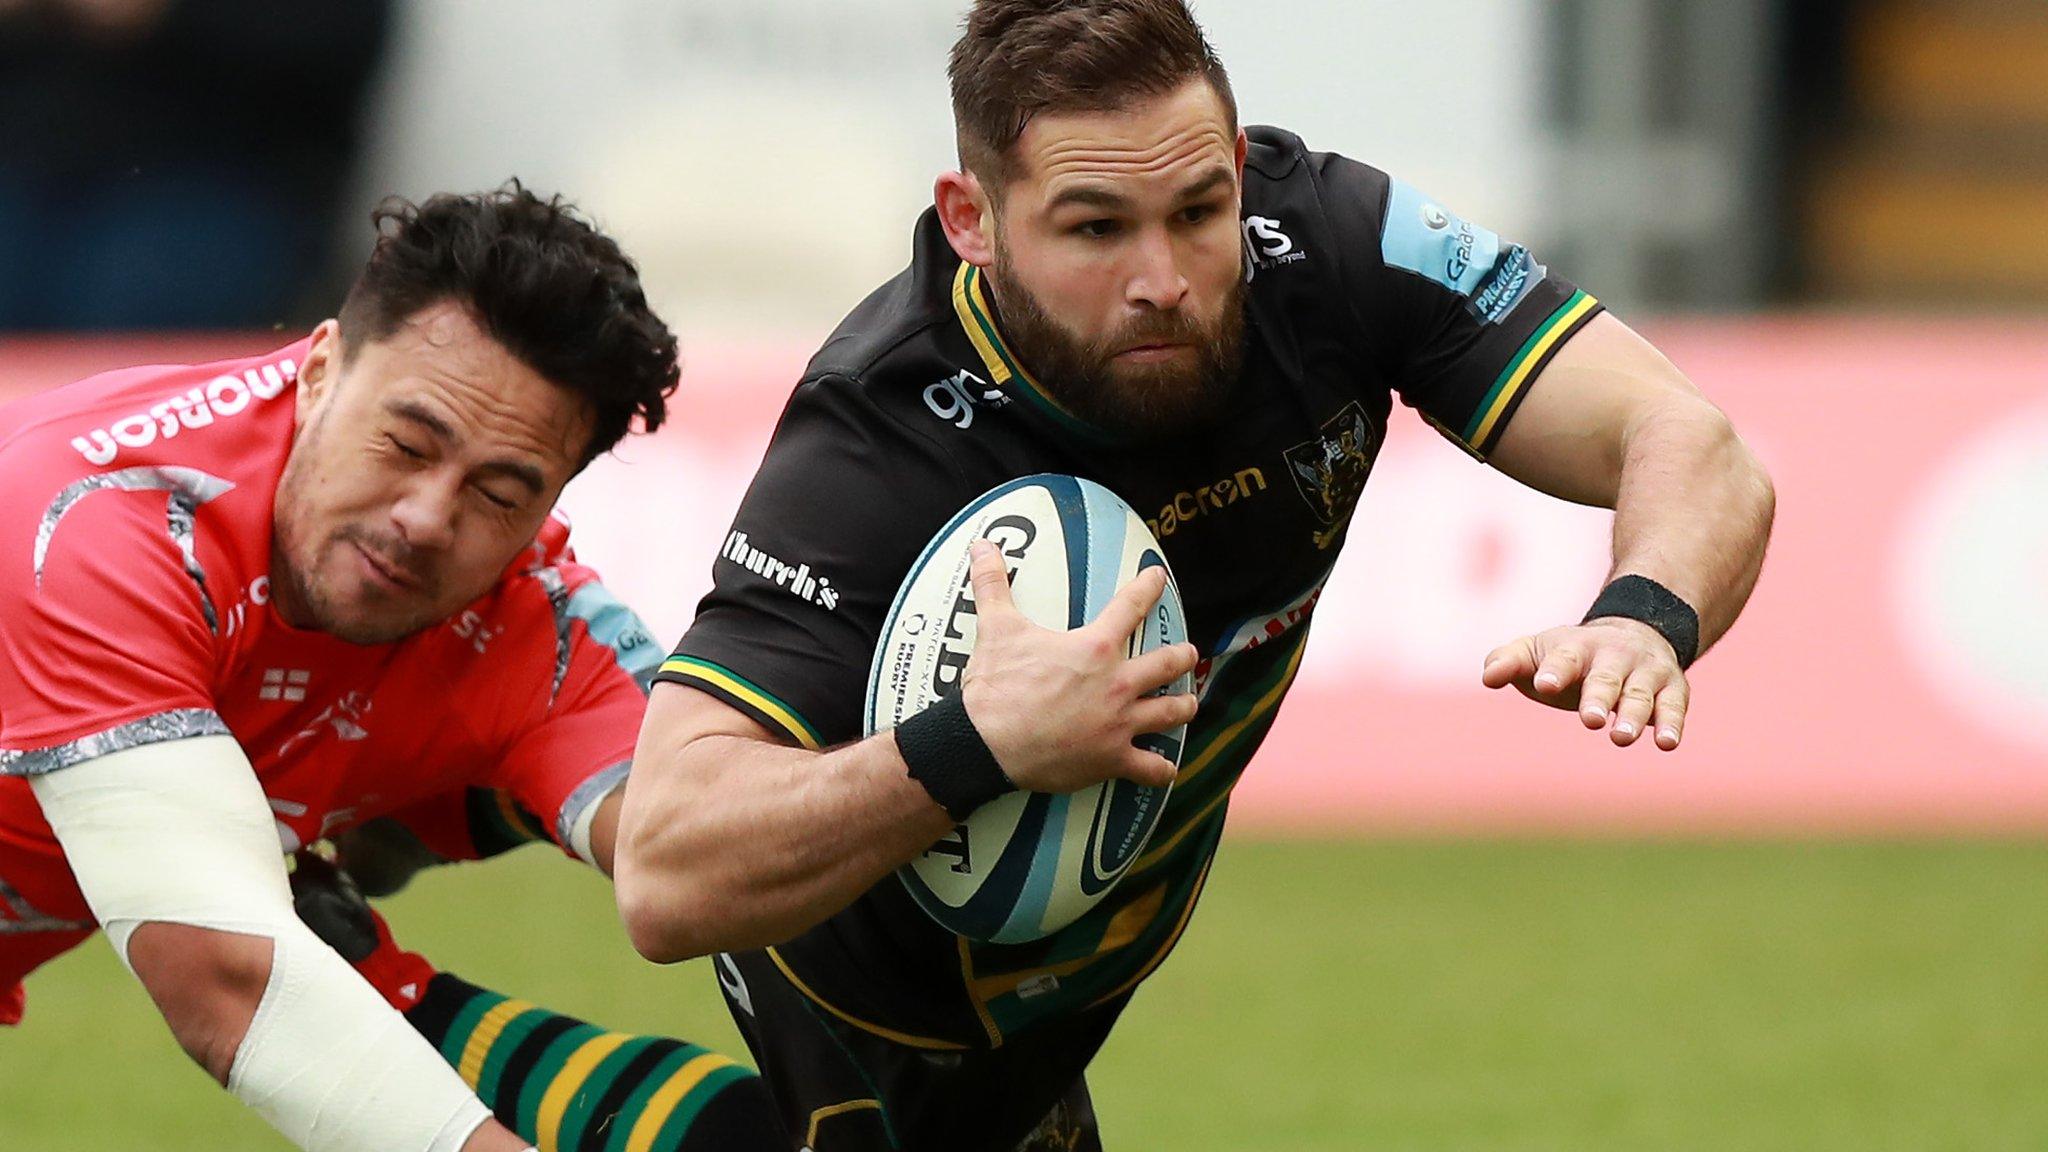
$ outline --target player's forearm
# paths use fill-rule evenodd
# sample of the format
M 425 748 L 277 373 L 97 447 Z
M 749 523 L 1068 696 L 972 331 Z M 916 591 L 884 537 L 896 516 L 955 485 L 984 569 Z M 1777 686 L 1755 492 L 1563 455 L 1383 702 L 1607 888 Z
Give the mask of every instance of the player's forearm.
M 418 1149 L 453 1152 L 490 1121 L 488 1111 L 435 1052 L 294 914 L 270 810 L 244 754 L 229 736 L 204 736 L 125 749 L 30 781 L 82 890 L 113 945 L 161 1007 L 184 1047 L 246 1104 L 300 1147 L 319 1152 L 345 1148 Z
M 719 733 L 698 737 L 655 765 L 637 757 L 621 826 L 616 890 L 622 916 L 637 949 L 657 963 L 783 942 L 834 914 L 953 828 L 953 820 L 910 778 L 890 736 L 879 736 L 823 754 Z M 643 740 L 641 757 L 660 756 Z
M 1657 581 L 1693 606 L 1700 616 L 1700 651 L 1704 651 L 1733 625 L 1753 589 L 1761 568 L 1773 520 L 1776 497 L 1768 475 L 1719 409 L 1697 396 L 1674 395 L 1639 415 L 1624 441 L 1613 532 L 1613 577 L 1635 573 Z

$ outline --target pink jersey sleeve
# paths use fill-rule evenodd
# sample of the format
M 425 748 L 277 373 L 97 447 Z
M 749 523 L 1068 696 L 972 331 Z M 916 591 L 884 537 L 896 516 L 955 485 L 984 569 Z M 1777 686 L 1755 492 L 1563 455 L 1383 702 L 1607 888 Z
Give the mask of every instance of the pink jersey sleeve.
M 624 780 L 644 710 L 646 688 L 664 653 L 638 617 L 599 583 L 592 572 L 572 563 L 548 570 L 546 578 L 555 615 L 556 671 L 548 707 L 535 725 L 519 737 L 497 767 L 492 783 L 511 792 L 521 806 L 546 820 L 558 844 L 588 860 L 587 847 L 574 835 L 597 804 Z
M 15 506 L 0 521 L 0 775 L 33 776 L 141 744 L 228 731 L 213 706 L 211 684 L 217 614 L 205 589 L 194 515 L 225 483 L 190 469 L 138 468 L 87 476 L 58 491 L 49 502 Z

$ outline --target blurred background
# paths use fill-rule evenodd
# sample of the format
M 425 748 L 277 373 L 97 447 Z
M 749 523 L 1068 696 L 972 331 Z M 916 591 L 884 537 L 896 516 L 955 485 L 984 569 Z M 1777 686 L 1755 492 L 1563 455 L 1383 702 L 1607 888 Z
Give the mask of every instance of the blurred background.
M 1777 478 L 1781 509 L 1770 562 L 1744 623 L 1694 671 L 1695 711 L 1682 752 L 1617 751 L 1569 717 L 1479 688 L 1479 660 L 1493 645 L 1582 613 L 1605 573 L 1607 516 L 1529 495 L 1398 418 L 1325 597 L 1297 690 L 1235 803 L 1234 829 L 1194 930 L 1137 1002 L 1094 1076 L 1111 1145 L 1126 1149 L 2021 1149 L 2048 1133 L 2048 474 L 2048 7 L 2035 0 L 1196 0 L 1246 116 L 1392 171 L 1535 252 L 1647 333 L 1731 415 Z M 135 362 L 205 360 L 287 344 L 333 310 L 367 247 L 377 198 L 489 187 L 511 176 L 570 195 L 625 244 L 685 346 L 684 400 L 673 427 L 594 466 L 567 495 L 581 551 L 668 641 L 680 634 L 789 386 L 839 316 L 907 260 L 909 229 L 953 152 L 943 67 L 961 0 L 0 0 L 0 396 Z M 33 979 L 28 1026 L 0 1037 L 0 1148 L 275 1148 L 278 1144 L 184 1061 L 98 944 Z M 618 1027 L 670 1031 L 737 1049 L 703 965 L 658 971 L 631 957 L 600 882 L 536 851 L 423 879 L 391 907 L 400 938 L 474 980 Z

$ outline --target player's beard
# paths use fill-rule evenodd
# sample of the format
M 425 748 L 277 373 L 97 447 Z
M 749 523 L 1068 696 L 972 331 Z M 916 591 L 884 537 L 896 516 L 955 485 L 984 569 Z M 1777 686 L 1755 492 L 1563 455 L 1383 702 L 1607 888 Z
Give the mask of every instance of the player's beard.
M 1068 412 L 1087 423 L 1126 439 L 1154 440 L 1190 431 L 1213 422 L 1232 393 L 1242 367 L 1245 323 L 1245 284 L 1235 277 L 1214 319 L 1206 323 L 1184 309 L 1148 312 L 1100 338 L 1088 340 L 1074 334 L 1008 272 L 1008 252 L 999 235 L 990 280 L 995 284 L 1006 342 L 1048 395 Z M 1124 350 L 1147 343 L 1188 344 L 1195 352 L 1191 363 L 1118 365 L 1114 358 Z

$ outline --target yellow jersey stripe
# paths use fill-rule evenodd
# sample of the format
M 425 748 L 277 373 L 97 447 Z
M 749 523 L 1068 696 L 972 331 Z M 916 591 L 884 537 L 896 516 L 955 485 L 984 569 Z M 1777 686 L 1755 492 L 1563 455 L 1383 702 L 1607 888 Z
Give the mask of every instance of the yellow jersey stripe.
M 1162 946 L 1142 968 L 1123 983 L 1090 1005 L 1091 1008 L 1104 1004 L 1136 986 L 1156 970 L 1175 946 L 1185 930 L 1206 883 L 1206 878 L 1214 861 L 1213 855 L 1204 864 L 1177 922 Z
M 734 1063 L 719 1054 L 706 1052 L 688 1061 L 648 1099 L 647 1106 L 634 1126 L 626 1144 L 626 1152 L 650 1152 L 663 1126 L 677 1107 L 710 1073 Z
M 948 1041 L 908 1034 L 860 1019 L 840 1009 L 826 1000 L 801 980 L 773 946 L 764 951 L 797 990 L 813 1003 L 840 1019 L 856 1027 L 903 1045 L 927 1050 L 948 1051 L 967 1051 L 969 1046 Z
M 984 328 L 982 319 L 975 314 L 969 295 L 969 282 L 973 266 L 963 260 L 954 279 L 952 296 L 956 312 L 967 335 L 981 357 L 994 382 L 999 385 L 1007 383 L 1011 376 L 1010 370 L 991 340 L 992 328 Z
M 1502 382 L 1498 384 L 1466 441 L 1476 450 L 1486 443 L 1500 418 L 1534 373 L 1535 369 L 1581 318 L 1598 306 L 1598 301 L 1589 294 L 1580 291 L 1572 301 L 1568 301 L 1519 353 Z
M 537 1113 L 536 1128 L 537 1145 L 545 1152 L 551 1152 L 560 1147 L 560 1127 L 569 1105 L 601 1061 L 624 1044 L 630 1038 L 622 1034 L 604 1034 L 587 1041 L 572 1054 L 544 1093 Z
M 1288 690 L 1297 673 L 1306 648 L 1305 633 L 1297 643 L 1281 677 L 1241 718 L 1218 733 L 1176 777 L 1175 786 L 1179 787 L 1191 781 L 1212 765 L 1227 750 L 1246 728 L 1274 709 Z M 1134 867 L 1141 868 L 1146 864 L 1142 858 Z
M 822 742 L 818 734 L 798 713 L 762 690 L 727 670 L 711 663 L 693 658 L 676 656 L 670 658 L 661 665 L 658 675 L 695 680 L 711 685 L 740 700 L 771 719 L 804 747 L 814 751 L 821 748 Z
M 984 277 L 980 269 L 964 262 L 954 278 L 954 304 L 964 329 L 997 383 L 1003 385 L 1015 381 L 1015 392 L 1072 431 L 1098 437 L 1101 433 L 1068 410 L 1041 386 L 1026 366 L 1011 353 L 994 322 L 983 286 Z
M 817 1109 L 812 1114 L 809 1120 L 805 1143 L 807 1147 L 815 1147 L 818 1139 L 818 1129 L 822 1122 L 835 1116 L 857 1111 L 871 1110 L 880 1111 L 882 1107 L 879 1100 L 870 1098 L 845 1101 Z
M 963 985 L 990 1039 L 992 1047 L 1000 1047 L 1003 1042 L 1003 1034 L 986 1008 L 985 999 L 978 989 L 973 967 L 970 943 L 965 937 L 956 937 L 959 958 L 963 975 Z
M 982 978 L 973 982 L 970 989 L 978 1004 L 1001 995 L 1013 994 L 1022 983 L 1045 976 L 1061 977 L 1093 965 L 1105 954 L 1131 944 L 1157 915 L 1164 903 L 1166 886 L 1162 884 L 1117 913 L 1111 920 L 1095 950 L 1088 956 L 1052 965 Z

